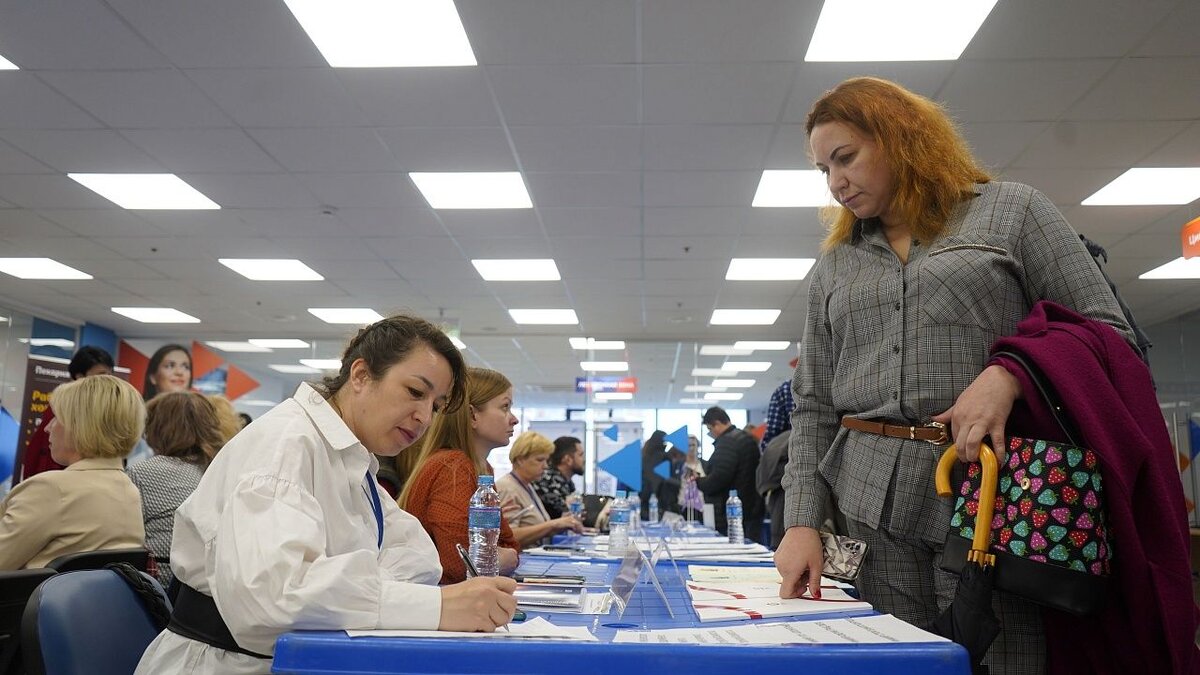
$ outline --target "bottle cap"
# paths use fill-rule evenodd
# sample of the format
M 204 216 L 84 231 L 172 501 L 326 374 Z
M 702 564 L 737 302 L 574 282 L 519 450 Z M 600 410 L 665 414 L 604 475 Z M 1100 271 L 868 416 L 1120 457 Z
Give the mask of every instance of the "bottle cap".
M 736 489 L 731 489 L 729 494 L 730 498 L 734 498 L 738 497 L 738 493 Z
M 481 474 L 478 478 L 478 485 L 494 485 L 494 476 L 487 474 Z

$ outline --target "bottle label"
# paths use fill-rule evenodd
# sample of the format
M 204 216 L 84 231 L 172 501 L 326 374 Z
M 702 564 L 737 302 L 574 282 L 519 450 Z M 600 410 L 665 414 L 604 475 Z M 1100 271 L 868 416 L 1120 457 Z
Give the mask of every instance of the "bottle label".
M 569 508 L 571 513 L 576 516 L 580 516 L 583 511 L 583 505 L 581 501 L 576 500 L 569 503 Z
M 610 513 L 610 526 L 618 524 L 623 525 L 627 525 L 630 521 L 630 512 L 626 509 L 613 509 Z
M 743 510 L 741 505 L 727 505 L 726 510 L 727 518 L 740 518 L 743 514 Z
M 497 507 L 469 507 L 469 528 L 474 529 L 500 529 L 500 509 Z

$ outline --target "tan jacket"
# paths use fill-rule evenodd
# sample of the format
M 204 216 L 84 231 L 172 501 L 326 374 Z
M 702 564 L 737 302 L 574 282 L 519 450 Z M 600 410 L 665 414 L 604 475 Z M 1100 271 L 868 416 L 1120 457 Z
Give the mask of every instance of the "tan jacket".
M 518 509 L 510 514 L 504 514 L 511 528 L 525 527 L 542 523 L 550 520 L 544 506 L 513 474 L 509 473 L 496 480 L 496 488 L 502 500 L 511 499 L 519 505 Z
M 124 472 L 120 458 L 81 459 L 63 470 L 41 473 L 19 483 L 0 505 L 0 571 L 42 567 L 61 555 L 98 550 L 140 547 L 146 545 L 139 493 Z

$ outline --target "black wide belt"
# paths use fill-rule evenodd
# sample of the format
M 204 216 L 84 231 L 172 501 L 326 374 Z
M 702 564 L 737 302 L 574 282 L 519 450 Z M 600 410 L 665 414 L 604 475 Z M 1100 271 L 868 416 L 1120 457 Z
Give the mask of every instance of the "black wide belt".
M 186 584 L 180 583 L 169 625 L 168 630 L 189 639 L 195 640 L 227 651 L 231 651 L 261 659 L 271 659 L 271 656 L 252 652 L 242 648 L 237 644 L 220 614 L 213 598 L 192 588 Z

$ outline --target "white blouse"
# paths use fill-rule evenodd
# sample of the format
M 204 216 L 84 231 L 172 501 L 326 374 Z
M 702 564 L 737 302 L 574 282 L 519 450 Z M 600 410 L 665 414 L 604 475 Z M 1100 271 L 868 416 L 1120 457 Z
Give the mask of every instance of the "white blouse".
M 384 525 L 382 548 L 378 544 L 378 529 L 366 481 L 368 470 L 373 481 L 378 464 L 329 404 L 311 387 L 303 383 L 293 396 L 248 426 L 220 451 L 193 494 L 177 511 L 171 554 L 172 571 L 185 584 L 212 597 L 238 645 L 249 651 L 271 655 L 278 635 L 294 629 L 436 629 L 440 619 L 441 594 L 437 585 L 442 572 L 436 549 L 419 521 L 397 507 L 381 488 Z M 271 662 L 216 648 L 164 630 L 148 648 L 136 673 L 267 673 Z

